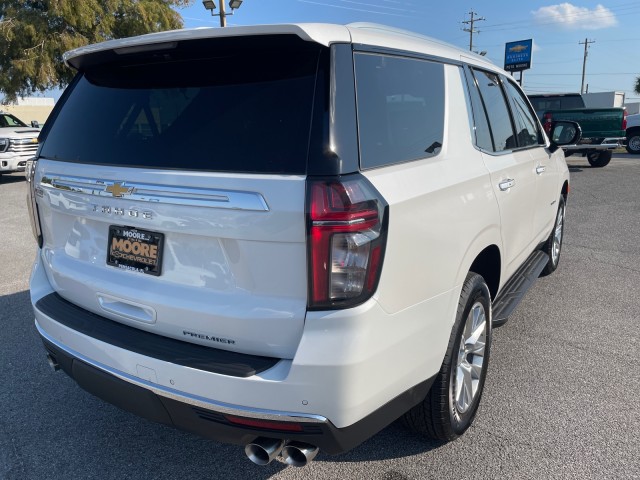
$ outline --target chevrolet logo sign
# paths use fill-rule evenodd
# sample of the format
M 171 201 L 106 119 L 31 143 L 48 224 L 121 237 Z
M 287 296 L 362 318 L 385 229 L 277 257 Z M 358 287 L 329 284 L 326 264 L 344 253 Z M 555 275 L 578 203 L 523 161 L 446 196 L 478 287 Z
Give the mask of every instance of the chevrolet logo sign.
M 136 190 L 132 187 L 125 187 L 123 182 L 117 182 L 113 184 L 106 187 L 105 190 L 107 193 L 111 193 L 113 197 L 123 197 L 126 193 L 126 195 L 131 194 Z
M 518 53 L 528 49 L 528 46 L 526 45 L 516 45 L 516 46 L 509 48 L 509 52 L 514 52 Z

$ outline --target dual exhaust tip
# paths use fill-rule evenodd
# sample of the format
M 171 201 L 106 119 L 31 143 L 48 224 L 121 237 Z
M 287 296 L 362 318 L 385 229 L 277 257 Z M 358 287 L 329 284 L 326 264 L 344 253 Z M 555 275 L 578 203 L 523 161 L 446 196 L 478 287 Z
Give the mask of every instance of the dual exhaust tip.
M 267 465 L 281 454 L 286 464 L 296 467 L 303 467 L 313 460 L 319 452 L 319 448 L 313 445 L 296 441 L 288 442 L 284 440 L 262 437 L 260 437 L 245 446 L 245 453 L 252 462 L 258 465 Z

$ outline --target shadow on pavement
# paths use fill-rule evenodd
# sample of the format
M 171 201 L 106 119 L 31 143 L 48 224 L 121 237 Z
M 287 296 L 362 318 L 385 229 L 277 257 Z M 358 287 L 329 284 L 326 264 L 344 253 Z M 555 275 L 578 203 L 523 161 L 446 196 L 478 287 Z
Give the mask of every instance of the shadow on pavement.
M 29 291 L 0 296 L 0 325 L 3 344 L 0 350 L 0 361 L 3 366 L 3 391 L 0 397 L 0 449 L 0 479 L 51 478 L 79 479 L 90 478 L 131 478 L 132 472 L 144 473 L 140 478 L 168 479 L 179 478 L 238 478 L 267 479 L 289 467 L 279 459 L 264 467 L 254 465 L 246 457 L 242 446 L 221 444 L 165 426 L 153 423 L 121 410 L 87 393 L 61 371 L 53 373 L 45 360 L 45 352 L 34 324 Z M 307 469 L 322 468 L 321 463 L 374 461 L 418 455 L 438 447 L 438 443 L 425 441 L 405 429 L 396 422 L 350 452 L 336 456 L 320 454 Z
M 25 182 L 27 180 L 26 179 L 23 172 L 16 172 L 18 173 L 10 174 L 4 174 L 0 175 L 0 185 L 5 184 L 9 184 L 21 182 Z

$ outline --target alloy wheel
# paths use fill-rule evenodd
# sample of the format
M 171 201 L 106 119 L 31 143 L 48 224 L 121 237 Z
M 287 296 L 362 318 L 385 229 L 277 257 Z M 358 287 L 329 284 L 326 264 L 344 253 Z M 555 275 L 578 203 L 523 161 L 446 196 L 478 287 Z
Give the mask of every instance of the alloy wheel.
M 454 390 L 454 397 L 456 409 L 460 414 L 464 414 L 471 406 L 477 394 L 485 359 L 484 355 L 487 336 L 487 318 L 484 306 L 481 302 L 477 301 L 473 305 L 468 314 L 461 337 L 457 361 Z

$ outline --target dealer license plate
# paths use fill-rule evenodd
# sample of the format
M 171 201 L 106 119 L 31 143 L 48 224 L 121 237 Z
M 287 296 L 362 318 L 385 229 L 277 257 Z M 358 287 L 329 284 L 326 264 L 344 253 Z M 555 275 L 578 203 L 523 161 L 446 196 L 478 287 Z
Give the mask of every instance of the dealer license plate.
M 157 276 L 161 274 L 163 241 L 164 241 L 164 234 L 150 231 L 123 226 L 115 226 L 111 225 L 109 229 L 107 264 L 123 269 Z

